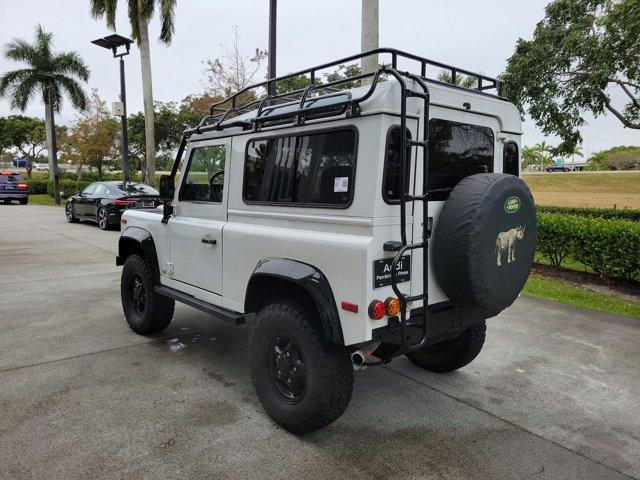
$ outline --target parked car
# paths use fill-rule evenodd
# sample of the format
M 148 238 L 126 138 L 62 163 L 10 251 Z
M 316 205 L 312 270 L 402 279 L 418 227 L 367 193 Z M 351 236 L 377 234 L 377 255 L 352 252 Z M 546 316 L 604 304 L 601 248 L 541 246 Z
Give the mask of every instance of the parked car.
M 35 164 L 34 167 L 35 170 L 44 172 L 49 171 L 49 166 L 46 164 Z
M 126 210 L 115 264 L 122 265 L 121 296 L 124 315 L 132 330 L 143 335 L 157 333 L 170 325 L 176 300 L 237 324 L 254 315 L 249 342 L 251 377 L 259 399 L 267 413 L 286 429 L 298 433 L 313 431 L 338 419 L 350 401 L 355 368 L 384 364 L 404 354 L 417 366 L 436 373 L 461 369 L 479 354 L 485 339 L 486 321 L 512 304 L 525 284 L 534 259 L 536 235 L 535 205 L 530 191 L 519 177 L 521 119 L 516 107 L 500 95 L 500 81 L 450 66 L 450 75 L 463 70 L 483 88 L 465 89 L 423 78 L 427 64 L 443 68 L 441 64 L 395 50 L 381 48 L 375 52 L 391 56 L 381 69 L 362 75 L 370 80 L 363 87 L 349 87 L 352 78 L 275 94 L 248 105 L 246 92 L 268 90 L 268 81 L 247 88 L 210 107 L 215 116 L 204 118 L 198 127 L 186 131 L 170 174 L 160 177 L 160 196 L 165 200 L 162 211 Z M 320 79 L 319 71 L 355 60 L 357 55 L 294 74 Z M 396 62 L 415 61 L 414 74 L 395 70 Z
M 65 207 L 65 214 L 68 222 L 74 223 L 80 220 L 95 221 L 102 230 L 106 230 L 120 223 L 120 217 L 125 210 L 132 209 L 153 209 L 162 203 L 157 190 L 150 186 L 142 183 L 115 181 L 93 182 L 81 192 L 68 197 Z
M 550 166 L 545 168 L 548 173 L 561 172 L 569 172 L 570 170 L 570 168 L 569 167 L 561 166 Z
M 23 205 L 28 204 L 28 185 L 18 173 L 5 171 L 0 173 L 0 199 L 3 200 L 5 204 L 11 203 L 12 200 L 18 200 Z

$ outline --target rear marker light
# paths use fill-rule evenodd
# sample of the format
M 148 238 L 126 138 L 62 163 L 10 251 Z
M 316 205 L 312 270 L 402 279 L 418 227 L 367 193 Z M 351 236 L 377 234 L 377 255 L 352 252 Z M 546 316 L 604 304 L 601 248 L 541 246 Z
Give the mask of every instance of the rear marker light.
M 127 220 L 125 218 L 121 218 L 120 223 L 121 224 L 125 225 L 127 224 Z
M 396 298 L 390 297 L 386 299 L 385 304 L 386 310 L 386 314 L 391 317 L 397 316 L 400 312 L 400 301 Z
M 370 318 L 374 320 L 380 320 L 385 316 L 386 310 L 385 304 L 381 301 L 377 300 L 373 300 L 369 306 L 368 313 Z
M 123 206 L 127 207 L 136 203 L 136 201 L 135 200 L 123 199 L 116 199 L 114 203 L 116 207 L 117 206 Z
M 349 311 L 354 313 L 358 313 L 358 305 L 349 302 L 343 301 L 341 303 L 341 308 L 344 310 Z

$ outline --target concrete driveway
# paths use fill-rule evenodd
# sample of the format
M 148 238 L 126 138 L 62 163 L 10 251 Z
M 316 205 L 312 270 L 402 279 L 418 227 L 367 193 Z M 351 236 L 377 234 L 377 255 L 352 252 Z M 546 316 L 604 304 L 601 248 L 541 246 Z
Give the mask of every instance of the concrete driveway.
M 353 399 L 345 415 L 326 429 L 303 437 L 294 436 L 276 426 L 262 411 L 250 383 L 247 361 L 247 328 L 231 326 L 180 304 L 171 326 L 155 339 L 137 336 L 126 327 L 119 300 L 119 269 L 113 265 L 119 232 L 103 232 L 91 224 L 66 224 L 62 209 L 38 206 L 0 206 L 0 479 L 34 478 L 334 478 L 391 479 L 464 478 L 607 479 L 640 478 L 640 322 L 521 297 L 514 306 L 489 323 L 487 344 L 475 363 L 455 373 L 440 376 L 422 371 L 404 359 L 357 373 Z

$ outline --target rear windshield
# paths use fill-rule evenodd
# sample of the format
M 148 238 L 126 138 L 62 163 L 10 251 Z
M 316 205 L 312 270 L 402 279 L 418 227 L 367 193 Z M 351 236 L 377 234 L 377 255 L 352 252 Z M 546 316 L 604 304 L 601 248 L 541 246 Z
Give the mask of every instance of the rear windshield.
M 353 128 L 311 134 L 281 137 L 250 141 L 247 146 L 244 177 L 243 197 L 246 202 L 253 202 L 299 206 L 347 206 L 353 198 L 356 155 L 356 133 Z
M 22 177 L 19 175 L 0 175 L 0 183 L 13 182 L 17 182 L 22 181 Z
M 113 185 L 111 189 L 118 190 L 123 193 L 131 195 L 159 195 L 158 191 L 152 187 L 145 184 L 139 183 L 136 184 L 132 183 L 127 183 L 125 184 L 116 184 L 114 187 Z
M 437 119 L 432 119 L 430 123 L 429 174 L 428 181 L 431 200 L 445 200 L 450 190 L 462 179 L 472 174 L 493 172 L 494 156 L 494 139 L 493 130 L 488 127 Z

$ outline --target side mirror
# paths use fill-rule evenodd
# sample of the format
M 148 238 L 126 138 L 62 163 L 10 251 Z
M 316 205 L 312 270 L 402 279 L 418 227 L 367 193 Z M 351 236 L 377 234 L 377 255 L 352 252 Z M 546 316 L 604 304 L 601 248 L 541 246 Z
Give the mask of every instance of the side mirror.
M 160 178 L 159 189 L 159 193 L 161 198 L 167 200 L 172 200 L 174 196 L 175 191 L 174 182 L 174 177 L 170 175 L 162 175 Z

